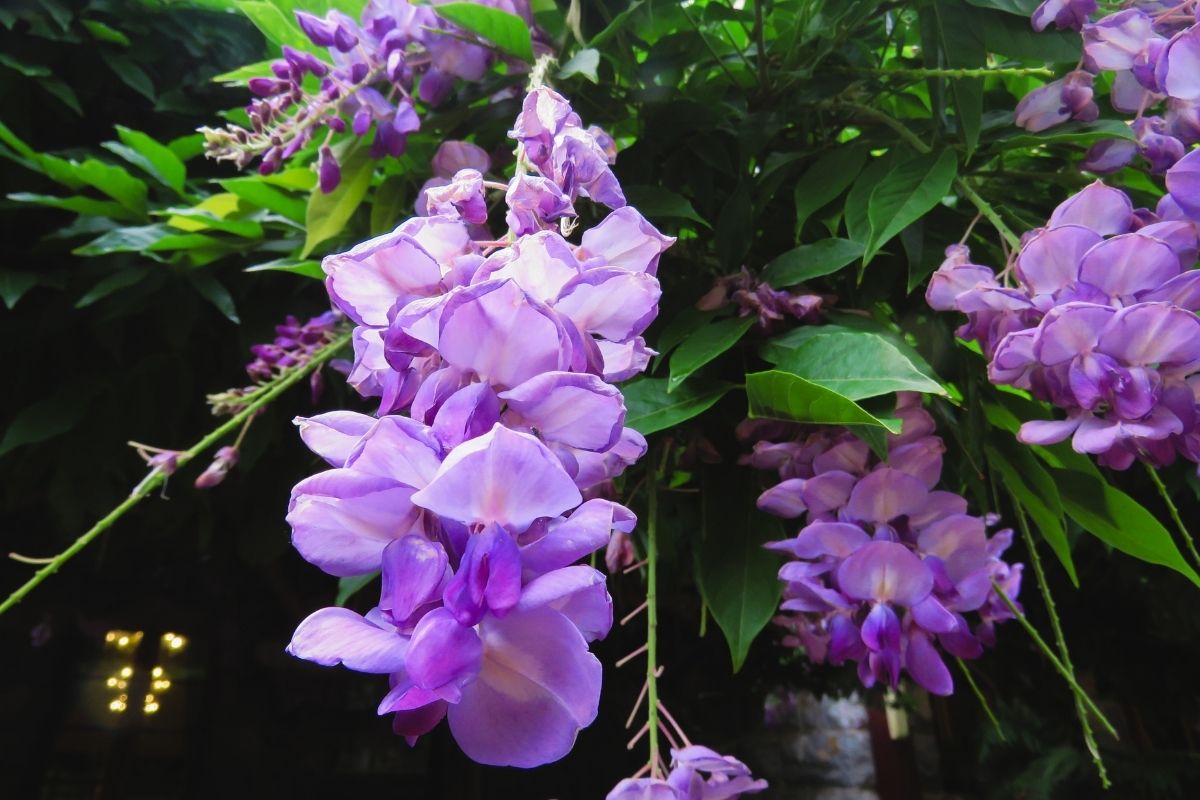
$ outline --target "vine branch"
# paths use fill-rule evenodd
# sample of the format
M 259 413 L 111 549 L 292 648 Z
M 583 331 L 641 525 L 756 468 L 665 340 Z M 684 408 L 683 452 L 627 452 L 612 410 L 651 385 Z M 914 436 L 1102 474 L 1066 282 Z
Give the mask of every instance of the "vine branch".
M 1178 509 L 1157 472 L 1156 468 L 1149 464 L 1144 462 L 1147 471 L 1158 492 L 1167 506 L 1172 519 L 1184 542 L 1194 562 L 1200 567 L 1200 554 L 1197 550 L 1194 540 L 1183 521 Z
M 261 409 L 329 360 L 350 341 L 350 334 L 345 334 L 333 340 L 315 352 L 308 362 L 283 373 L 268 383 L 262 385 L 261 390 L 249 396 L 244 408 L 179 455 L 177 461 L 181 467 L 203 453 L 246 422 Z M 155 469 L 138 484 L 127 498 L 59 554 L 47 560 L 44 566 L 0 604 L 1 615 L 21 601 L 27 595 L 163 483 L 168 476 L 161 470 Z

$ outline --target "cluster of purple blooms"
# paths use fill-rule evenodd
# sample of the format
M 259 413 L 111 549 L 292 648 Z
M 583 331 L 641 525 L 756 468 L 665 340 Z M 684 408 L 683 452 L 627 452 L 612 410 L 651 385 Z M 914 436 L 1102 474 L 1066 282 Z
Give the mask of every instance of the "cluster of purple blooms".
M 933 694 L 949 695 L 954 684 L 940 651 L 972 660 L 995 642 L 995 625 L 1012 617 L 995 586 L 1013 600 L 1019 594 L 1022 567 L 1001 560 L 1013 537 L 1009 528 L 987 536 L 988 520 L 967 514 L 967 500 L 952 492 L 935 490 L 941 474 L 944 445 L 929 414 L 921 406 L 919 394 L 899 394 L 896 414 L 903 422 L 901 434 L 888 436 L 888 458 L 880 461 L 863 441 L 844 428 L 806 428 L 789 423 L 749 420 L 737 431 L 742 439 L 756 441 L 743 463 L 777 471 L 782 481 L 764 492 L 757 501 L 760 509 L 784 518 L 804 518 L 806 524 L 795 537 L 766 545 L 795 558 L 779 570 L 785 586 L 778 623 L 786 630 L 785 645 L 803 648 L 812 662 L 838 665 L 853 660 L 863 685 L 898 686 L 902 671 Z
M 931 280 L 926 297 L 933 309 L 963 311 L 969 321 L 957 332 L 962 339 L 977 341 L 989 360 L 990 381 L 1024 390 L 1068 412 L 1065 420 L 1024 422 L 1018 438 L 1030 444 L 1052 444 L 1071 437 L 1074 450 L 1095 455 L 1103 465 L 1126 470 L 1137 458 L 1160 467 L 1180 456 L 1200 464 L 1200 317 L 1200 272 L 1194 269 L 1200 242 L 1196 220 L 1200 219 L 1200 152 L 1193 152 L 1167 172 L 1168 193 L 1154 211 L 1134 209 L 1126 194 L 1097 181 L 1056 207 L 1046 226 L 1026 233 L 1008 268 L 998 277 L 991 268 L 971 263 L 968 248 L 955 244 Z
M 406 0 L 370 0 L 359 23 L 335 9 L 322 18 L 298 10 L 295 15 L 299 26 L 316 47 L 327 49 L 327 59 L 285 46 L 282 59 L 272 62 L 272 76 L 250 79 L 248 88 L 258 97 L 246 107 L 251 129 L 230 125 L 223 129 L 205 129 L 207 154 L 219 160 L 231 160 L 243 169 L 261 154 L 260 173 L 269 175 L 323 131 L 324 141 L 318 152 L 317 168 L 321 190 L 329 193 L 340 183 L 340 167 L 329 143 L 333 135 L 350 129 L 359 138 L 374 130 L 370 151 L 373 158 L 402 155 L 409 135 L 420 128 L 417 101 L 431 107 L 441 105 L 453 90 L 455 79 L 480 82 L 497 58 L 495 50 L 474 40 L 473 35 L 439 16 L 435 5 L 415 5 Z M 470 0 L 522 17 L 537 34 L 528 0 Z M 310 75 L 320 84 L 314 94 L 303 85 Z M 521 68 L 521 62 L 511 60 L 509 70 Z
M 665 779 L 652 777 L 630 778 L 623 780 L 607 795 L 606 800 L 732 800 L 746 794 L 757 793 L 767 788 L 767 781 L 753 778 L 746 764 L 730 756 L 723 756 L 704 746 L 690 745 L 672 751 L 672 769 Z
M 744 267 L 739 272 L 718 278 L 711 289 L 697 302 L 696 308 L 703 311 L 716 310 L 730 304 L 736 305 L 739 317 L 756 316 L 761 329 L 769 331 L 788 318 L 804 323 L 817 322 L 823 307 L 831 304 L 836 298 L 830 295 L 821 295 L 812 292 L 803 286 L 780 290 L 775 288 Z
M 507 185 L 482 180 L 487 165 L 474 146 L 448 141 L 434 160 L 443 179 L 423 192 L 424 215 L 323 262 L 331 301 L 354 323 L 355 358 L 347 380 L 365 396 L 379 398 L 378 418 L 341 410 L 298 421 L 304 442 L 333 467 L 296 485 L 288 514 L 295 546 L 306 560 L 337 577 L 383 573 L 379 604 L 364 616 L 340 607 L 318 610 L 299 625 L 288 651 L 306 660 L 389 676 L 391 688 L 378 707 L 410 743 L 445 719 L 465 754 L 482 763 L 530 767 L 560 759 L 597 713 L 602 669 L 587 644 L 607 634 L 613 610 L 602 573 L 576 562 L 608 544 L 613 530 L 630 533 L 636 520 L 629 510 L 603 497 L 608 482 L 645 453 L 644 437 L 624 425 L 625 403 L 613 384 L 641 371 L 651 354 L 640 335 L 657 314 L 659 255 L 673 243 L 624 202 L 611 170 L 607 136 L 582 127 L 564 97 L 540 87 L 529 93 L 513 132 L 522 166 Z M 619 207 L 573 244 L 558 231 L 581 195 Z M 504 188 L 511 231 L 500 241 L 488 234 L 484 191 Z
M 1200 141 L 1200 4 L 1195 0 L 1137 0 L 1094 22 L 1090 21 L 1098 6 L 1097 0 L 1044 0 L 1032 15 L 1032 26 L 1040 32 L 1050 26 L 1083 32 L 1083 66 L 1059 80 L 1031 92 L 1016 107 L 1016 123 L 1035 133 L 1069 120 L 1093 121 L 1100 112 L 1092 97 L 1094 77 L 1104 72 L 1112 72 L 1111 103 L 1116 112 L 1135 115 L 1131 125 L 1136 140 L 1111 139 L 1098 142 L 1088 151 L 1081 168 L 1100 174 L 1115 172 L 1140 154 L 1159 175 L 1184 156 L 1187 146 Z M 1146 115 L 1165 100 L 1165 114 Z

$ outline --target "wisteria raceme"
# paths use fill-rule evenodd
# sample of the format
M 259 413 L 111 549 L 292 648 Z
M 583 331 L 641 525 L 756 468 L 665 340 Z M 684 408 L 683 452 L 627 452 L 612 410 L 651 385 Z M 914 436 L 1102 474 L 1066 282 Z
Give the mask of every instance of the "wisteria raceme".
M 1184 209 L 1199 211 L 1191 176 L 1198 159 L 1194 152 L 1166 173 L 1170 193 L 1154 212 L 1134 208 L 1126 194 L 1097 181 L 1060 205 L 1043 228 L 1028 232 L 1009 266 L 999 277 L 989 267 L 973 264 L 965 246 L 953 245 L 928 286 L 927 300 L 934 309 L 963 311 L 969 320 L 958 332 L 962 338 L 977 341 L 988 359 L 991 382 L 1022 388 L 1068 412 L 1065 421 L 1026 421 L 1019 434 L 1026 443 L 1049 444 L 1071 437 L 1074 450 L 1096 455 L 1102 464 L 1124 470 L 1139 458 L 1153 465 L 1168 465 L 1178 456 L 1200 463 L 1197 397 L 1200 379 L 1200 271 L 1193 270 L 1200 245 L 1197 224 Z
M 1022 567 L 1001 560 L 1013 537 L 1008 528 L 988 536 L 986 520 L 967 514 L 967 501 L 955 493 L 935 489 L 941 475 L 944 444 L 934 433 L 934 421 L 920 405 L 920 395 L 901 393 L 896 414 L 903 422 L 902 433 L 888 436 L 888 459 L 880 461 L 863 441 L 843 428 L 803 428 L 790 424 L 747 420 L 738 431 L 741 438 L 757 440 L 743 463 L 777 471 L 782 481 L 761 494 L 757 505 L 765 511 L 787 519 L 802 518 L 806 523 L 794 538 L 768 544 L 769 548 L 794 557 L 779 570 L 785 589 L 777 623 L 789 632 L 783 643 L 802 648 L 813 662 L 837 664 L 854 661 L 864 686 L 898 686 L 902 671 L 931 693 L 946 695 L 953 691 L 953 680 L 941 652 L 972 660 L 995 642 L 994 626 L 1012 616 L 993 586 L 993 581 L 1013 600 L 1019 594 Z
M 665 779 L 650 777 L 624 779 L 606 796 L 606 800 L 732 800 L 746 794 L 755 794 L 767 788 L 767 781 L 754 779 L 746 765 L 735 758 L 721 755 L 709 748 L 699 745 L 689 745 L 672 751 L 672 769 Z
M 830 295 L 818 295 L 802 286 L 781 290 L 773 288 L 768 282 L 744 268 L 740 272 L 716 279 L 712 289 L 704 295 L 696 305 L 699 310 L 716 310 L 730 303 L 737 305 L 739 316 L 757 316 L 760 329 L 767 332 L 789 317 L 799 322 L 813 322 L 817 320 L 824 306 L 830 305 L 836 298 Z
M 436 5 L 417 5 L 404 0 L 370 0 L 357 22 L 335 9 L 322 18 L 303 11 L 295 12 L 298 25 L 316 47 L 328 50 L 325 58 L 285 46 L 282 59 L 271 63 L 272 76 L 250 79 L 248 87 L 258 98 L 247 107 L 251 129 L 230 125 L 223 129 L 204 129 L 207 155 L 245 167 L 261 155 L 260 172 L 269 175 L 308 144 L 323 137 L 316 161 L 320 190 L 330 192 L 341 182 L 340 166 L 330 140 L 348 129 L 358 138 L 374 132 L 370 148 L 372 157 L 399 156 L 405 151 L 408 135 L 420 129 L 419 103 L 433 108 L 447 100 L 457 79 L 480 82 L 496 59 L 496 51 L 438 14 Z M 527 0 L 470 0 L 523 18 L 531 29 L 536 50 L 545 49 Z M 315 94 L 303 86 L 308 75 L 320 82 Z M 509 71 L 522 69 L 522 61 L 509 60 Z
M 578 197 L 619 197 L 615 178 L 597 173 L 591 153 L 562 143 L 577 140 L 578 119 L 560 95 L 542 87 L 532 91 L 514 130 L 538 130 L 537 109 L 552 107 L 571 120 L 540 140 L 548 155 L 505 184 L 484 179 L 488 158 L 468 142 L 445 143 L 434 160 L 439 180 L 425 185 L 421 215 L 324 262 L 330 299 L 354 324 L 355 359 L 347 380 L 367 397 L 380 397 L 379 418 L 339 410 L 299 421 L 303 440 L 333 467 L 296 485 L 288 513 L 295 546 L 308 561 L 335 576 L 382 573 L 381 601 L 365 617 L 337 607 L 318 610 L 298 627 L 288 651 L 317 663 L 388 675 L 391 689 L 378 707 L 411 742 L 445 718 L 465 754 L 482 763 L 531 767 L 561 758 L 598 710 L 601 670 L 587 643 L 608 633 L 613 609 L 601 572 L 575 563 L 633 530 L 635 517 L 627 508 L 600 496 L 608 482 L 645 453 L 645 439 L 624 425 L 624 400 L 612 383 L 642 371 L 651 354 L 640 335 L 657 314 L 659 256 L 672 243 L 632 208 L 622 206 L 572 243 L 557 229 Z M 499 241 L 488 232 L 484 191 L 504 191 L 513 228 Z M 530 191 L 556 200 L 526 202 Z
M 1065 78 L 1030 92 L 1017 106 L 1015 123 L 1035 133 L 1069 120 L 1088 121 L 1096 119 L 1099 111 L 1092 99 L 1093 76 L 1113 73 L 1109 100 L 1117 112 L 1131 115 L 1132 140 L 1114 139 L 1098 141 L 1088 152 L 1080 167 L 1098 174 L 1107 174 L 1126 166 L 1138 153 L 1149 163 L 1152 173 L 1161 174 L 1184 156 L 1188 146 L 1200 141 L 1200 5 L 1194 0 L 1178 3 L 1167 0 L 1120 4 L 1124 7 L 1092 22 L 1098 8 L 1097 0 L 1044 0 L 1030 18 L 1035 31 L 1051 27 L 1081 31 L 1083 40 L 1082 68 L 1071 72 Z M 1164 115 L 1146 114 L 1165 102 Z

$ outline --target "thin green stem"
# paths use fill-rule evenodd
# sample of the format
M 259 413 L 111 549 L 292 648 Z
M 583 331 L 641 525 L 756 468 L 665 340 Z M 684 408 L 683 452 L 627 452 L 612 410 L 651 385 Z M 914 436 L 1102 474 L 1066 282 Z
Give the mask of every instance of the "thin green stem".
M 955 657 L 956 662 L 973 692 L 980 703 L 984 711 L 994 728 L 999 738 L 1003 742 L 1008 741 L 999 722 L 981 689 L 977 684 L 966 663 L 960 657 Z
M 681 5 L 680 10 L 706 47 L 713 58 L 721 69 L 726 74 L 732 85 L 740 89 L 747 88 L 742 86 L 734 77 L 724 62 L 723 58 L 718 54 L 704 35 L 699 26 L 692 17 L 685 6 Z
M 919 153 L 926 154 L 932 152 L 932 148 L 902 123 L 889 115 L 868 106 L 848 101 L 838 101 L 836 105 L 852 110 L 857 116 L 882 124 L 889 128 Z M 1019 247 L 1020 238 L 1008 227 L 994 207 L 983 198 L 961 177 L 957 177 L 954 182 L 960 192 L 985 216 L 1012 248 Z
M 647 616 L 647 678 L 647 710 L 649 757 L 652 777 L 659 777 L 659 765 L 660 759 L 658 733 L 657 646 L 657 577 L 656 573 L 657 559 L 657 498 L 658 464 L 652 460 L 649 465 L 651 472 L 647 480 L 647 531 L 646 554 L 647 586 L 646 612 Z
M 236 429 L 289 388 L 314 371 L 331 358 L 351 340 L 347 334 L 332 341 L 316 352 L 306 364 L 281 374 L 252 395 L 252 399 L 243 409 L 178 456 L 177 465 L 182 466 L 206 451 Z M 0 615 L 12 608 L 41 583 L 89 544 L 165 481 L 168 475 L 156 469 L 136 486 L 130 495 L 90 529 L 79 537 L 66 549 L 51 559 L 24 584 L 12 593 L 0 606 Z
M 1156 468 L 1148 463 L 1145 463 L 1146 470 L 1168 508 L 1170 514 L 1194 562 L 1200 567 L 1200 554 L 1197 550 L 1194 540 L 1183 521 L 1179 511 L 1157 472 Z
M 1020 624 L 1024 628 L 1047 659 L 1082 700 L 1089 711 L 1095 715 L 1106 731 L 1115 739 L 1119 738 L 1116 730 L 1078 683 L 1072 671 L 1067 669 L 1014 602 L 994 580 L 992 584 L 999 596 Z
M 1034 539 L 1030 531 L 1028 520 L 1017 498 L 1010 492 L 1009 494 L 1021 532 L 1033 566 L 1037 583 L 1049 616 L 1056 645 L 1064 667 L 1073 675 L 1074 669 L 1059 616 L 1056 607 Z M 1107 789 L 1111 784 L 1095 738 L 1084 702 L 1087 695 L 1073 685 L 1075 709 L 1087 747 L 1098 773 L 1102 786 Z M 1109 725 L 1110 733 L 1116 736 Z

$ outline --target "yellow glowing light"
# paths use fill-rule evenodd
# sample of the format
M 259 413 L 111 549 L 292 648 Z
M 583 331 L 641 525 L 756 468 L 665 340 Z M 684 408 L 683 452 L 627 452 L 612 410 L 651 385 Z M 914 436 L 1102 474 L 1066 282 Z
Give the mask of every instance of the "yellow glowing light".
M 106 685 L 110 688 L 114 688 L 117 686 L 118 680 L 116 677 L 109 677 L 106 682 Z
M 175 634 L 171 632 L 163 633 L 162 639 L 165 643 L 169 643 L 173 639 L 175 638 Z
M 127 646 L 130 641 L 130 637 L 126 636 L 122 636 L 117 639 L 117 644 L 119 648 L 123 648 Z
M 117 635 L 115 631 L 109 631 L 106 633 L 105 640 L 107 642 L 113 642 L 116 638 Z
M 147 702 L 144 706 L 144 714 L 153 714 L 159 710 L 159 704 L 156 702 Z
M 113 699 L 109 704 L 109 710 L 115 713 L 120 713 L 126 710 L 128 697 L 124 693 L 117 698 Z
M 116 688 L 121 689 L 125 689 L 127 686 L 127 682 L 124 680 L 118 680 L 116 684 Z
M 173 650 L 179 650 L 185 645 L 186 641 L 183 636 L 173 636 L 167 645 Z
M 163 670 L 161 666 L 155 666 L 151 672 L 152 677 L 156 678 L 160 678 L 163 674 Z
M 170 688 L 171 682 L 166 679 L 161 679 L 153 681 L 152 687 L 157 691 L 162 691 Z
M 120 676 L 124 678 L 128 678 L 132 676 L 134 670 L 130 667 L 126 666 L 120 670 Z
M 155 697 L 152 693 L 148 693 L 145 697 L 145 703 L 151 703 L 155 701 Z

